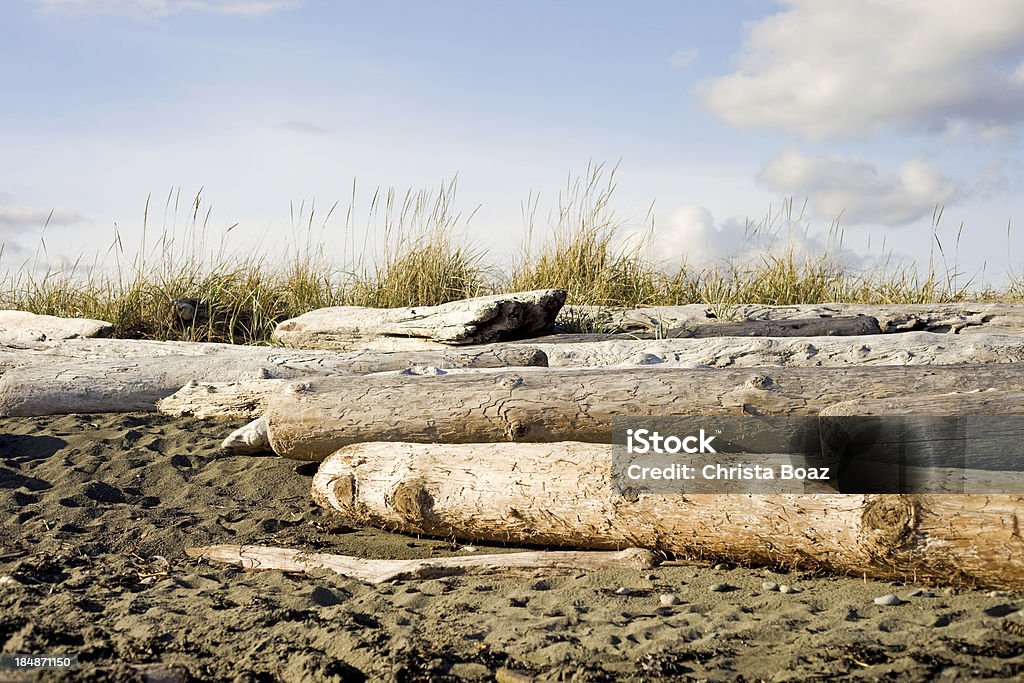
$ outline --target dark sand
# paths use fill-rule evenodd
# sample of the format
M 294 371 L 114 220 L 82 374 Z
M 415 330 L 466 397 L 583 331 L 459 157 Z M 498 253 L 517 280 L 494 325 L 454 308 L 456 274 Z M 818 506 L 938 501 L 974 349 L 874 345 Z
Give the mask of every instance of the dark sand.
M 82 663 L 75 672 L 21 676 L 0 671 L 0 680 L 150 680 L 315 681 L 518 680 L 509 671 L 547 681 L 672 680 L 1016 680 L 1024 673 L 1024 637 L 1001 630 L 1006 615 L 1024 606 L 1021 595 L 990 596 L 984 591 L 935 591 L 935 597 L 913 597 L 897 608 L 875 606 L 873 598 L 890 592 L 907 598 L 916 586 L 742 568 L 720 569 L 682 563 L 653 570 L 532 577 L 463 577 L 373 587 L 327 574 L 303 576 L 247 571 L 186 558 L 184 546 L 242 542 L 383 558 L 459 554 L 460 544 L 350 528 L 344 519 L 312 506 L 309 495 L 311 469 L 278 458 L 224 456 L 217 444 L 236 424 L 177 420 L 151 415 L 99 415 L 0 420 L 0 651 L 11 653 L 77 653 Z M 805 589 L 795 595 L 763 590 L 765 579 Z M 678 594 L 681 605 L 662 608 L 660 594 Z M 711 592 L 714 583 L 732 584 L 734 591 Z M 619 587 L 633 589 L 631 595 L 615 595 Z

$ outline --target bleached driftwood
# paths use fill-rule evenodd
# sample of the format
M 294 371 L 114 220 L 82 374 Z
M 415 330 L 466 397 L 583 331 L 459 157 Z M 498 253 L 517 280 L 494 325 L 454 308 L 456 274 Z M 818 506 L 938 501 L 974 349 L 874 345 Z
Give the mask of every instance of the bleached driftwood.
M 555 289 L 496 295 L 451 302 L 442 305 L 388 309 L 356 307 L 335 307 L 314 310 L 279 324 L 273 335 L 274 340 L 291 347 L 340 349 L 381 348 L 417 348 L 431 346 L 476 344 L 531 337 L 549 332 L 565 300 L 566 291 Z
M 659 563 L 655 553 L 637 548 L 631 548 L 615 552 L 587 551 L 548 551 L 477 555 L 424 559 L 404 559 L 394 560 L 366 559 L 343 555 L 305 552 L 286 548 L 233 545 L 185 548 L 189 557 L 239 565 L 248 569 L 306 572 L 317 570 L 330 570 L 342 576 L 373 584 L 395 581 L 421 580 L 470 574 L 491 574 L 507 572 L 556 572 L 585 570 L 592 571 L 655 568 Z
M 643 547 L 693 558 L 721 558 L 746 563 L 768 563 L 901 580 L 931 580 L 1008 589 L 1024 589 L 1024 545 L 1020 541 L 1019 520 L 1024 511 L 1024 495 L 869 495 L 835 494 L 773 495 L 718 494 L 617 496 L 609 477 L 610 445 L 579 443 L 529 444 L 462 444 L 365 443 L 348 446 L 324 461 L 313 481 L 314 500 L 357 521 L 397 531 L 462 539 L 591 548 Z
M 184 356 L 168 355 L 99 361 L 88 360 L 60 363 L 38 362 L 9 370 L 0 377 L 0 416 L 25 416 L 82 412 L 155 411 L 156 402 L 174 393 L 189 382 L 241 382 L 270 379 L 291 379 L 328 375 L 346 375 L 407 367 L 411 362 L 436 361 L 443 366 L 547 363 L 544 353 L 530 347 L 498 346 L 475 349 L 396 353 L 382 352 L 347 354 L 322 351 L 304 351 L 265 347 L 239 347 L 217 348 L 208 353 Z
M 190 357 L 212 357 L 277 366 L 310 374 L 367 373 L 398 369 L 413 365 L 431 365 L 444 368 L 465 367 L 502 367 L 547 364 L 544 355 L 531 346 L 522 344 L 499 344 L 399 352 L 365 350 L 348 352 L 290 349 L 266 346 L 249 346 L 215 343 L 106 339 L 72 339 L 47 343 L 37 342 L 10 344 L 0 343 L 0 374 L 13 368 L 42 363 L 127 360 L 167 356 Z
M 482 374 L 451 374 L 440 376 L 365 376 L 350 378 L 314 378 L 301 391 L 273 395 L 267 413 L 270 443 L 277 454 L 301 460 L 320 460 L 346 444 L 367 441 L 400 441 L 454 443 L 517 441 L 574 441 L 609 442 L 613 417 L 675 415 L 815 415 L 824 407 L 855 396 L 880 398 L 902 395 L 991 388 L 1024 391 L 1024 364 L 996 365 L 811 368 L 693 369 L 639 367 L 531 372 L 506 371 Z
M 108 322 L 89 319 L 65 318 L 46 315 L 40 315 L 18 310 L 0 310 L 0 343 L 16 343 L 79 338 L 105 337 L 113 333 L 115 327 Z
M 275 379 L 259 379 L 242 382 L 213 383 L 205 382 L 190 382 L 171 395 L 157 402 L 157 411 L 174 417 L 189 416 L 202 419 L 213 418 L 254 418 L 265 413 L 267 404 L 271 395 L 284 389 L 291 380 Z
M 876 318 L 869 316 L 862 315 L 780 320 L 763 320 L 723 321 L 699 323 L 687 323 L 668 329 L 664 336 L 670 339 L 675 338 L 750 337 L 808 337 L 851 336 L 877 334 L 882 333 Z
M 581 343 L 554 343 L 540 340 L 530 345 L 545 351 L 549 367 L 578 367 L 612 365 L 660 365 L 664 367 L 743 367 L 776 366 L 806 367 L 856 365 L 940 365 L 1019 362 L 1024 361 L 1024 336 L 975 334 L 964 336 L 924 332 L 909 332 L 896 335 L 874 335 L 833 338 L 726 338 L 642 340 L 623 338 Z
M 260 416 L 233 432 L 222 441 L 221 448 L 226 451 L 241 455 L 248 455 L 272 452 L 269 440 L 266 416 Z
M 699 304 L 651 307 L 634 309 L 603 309 L 592 307 L 567 306 L 564 313 L 569 317 L 585 317 L 610 331 L 638 333 L 654 333 L 694 324 L 716 324 L 746 320 L 779 321 L 864 315 L 874 317 L 884 333 L 911 331 L 923 331 L 963 333 L 1024 333 L 1024 304 L 963 302 L 946 304 L 890 304 L 886 305 L 838 303 L 771 306 L 757 304 L 717 306 L 717 314 L 711 307 Z

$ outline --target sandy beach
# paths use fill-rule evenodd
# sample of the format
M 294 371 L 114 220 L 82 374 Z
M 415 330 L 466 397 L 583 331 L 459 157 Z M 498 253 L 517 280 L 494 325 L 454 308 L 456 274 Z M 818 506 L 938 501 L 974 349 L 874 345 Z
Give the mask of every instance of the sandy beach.
M 663 680 L 755 681 L 848 680 L 1017 680 L 1024 672 L 1024 636 L 1002 630 L 1008 615 L 1024 607 L 1024 596 L 751 568 L 672 561 L 654 570 L 447 578 L 370 586 L 325 572 L 301 575 L 246 570 L 187 558 L 184 547 L 222 543 L 270 545 L 375 558 L 421 558 L 466 553 L 465 543 L 411 537 L 351 526 L 345 519 L 313 505 L 308 494 L 313 467 L 275 457 L 228 456 L 219 451 L 219 441 L 236 423 L 172 419 L 152 413 L 4 419 L 0 426 L 0 650 L 7 653 L 77 654 L 80 664 L 73 672 L 0 673 L 0 680 L 163 681 L 537 680 L 550 681 Z M 892 593 L 905 601 L 899 606 L 879 606 L 874 599 Z M 661 595 L 676 595 L 678 605 L 662 605 Z M 477 545 L 478 552 L 517 550 Z M 779 592 L 767 581 L 799 591 Z

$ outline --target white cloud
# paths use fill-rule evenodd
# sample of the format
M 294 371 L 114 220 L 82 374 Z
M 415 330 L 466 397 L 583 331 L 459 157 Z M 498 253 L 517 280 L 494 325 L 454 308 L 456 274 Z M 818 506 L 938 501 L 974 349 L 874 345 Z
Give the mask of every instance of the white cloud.
M 677 69 L 681 69 L 686 67 L 696 60 L 699 55 L 699 50 L 696 48 L 691 48 L 686 50 L 678 50 L 671 56 L 671 66 Z
M 804 217 L 781 211 L 771 211 L 756 222 L 736 215 L 718 223 L 707 208 L 695 205 L 684 205 L 657 221 L 653 230 L 633 231 L 623 235 L 625 249 L 644 247 L 644 255 L 650 257 L 656 266 L 668 272 L 676 272 L 681 265 L 693 268 L 713 268 L 731 263 L 740 266 L 751 265 L 761 261 L 767 255 L 791 254 L 800 257 L 827 253 L 850 265 L 863 264 L 863 257 L 842 249 L 827 237 L 812 234 Z
M 935 132 L 962 120 L 984 129 L 1024 121 L 1024 70 L 1019 66 L 1024 52 L 1024 3 L 1019 0 L 978 0 L 967 5 L 955 0 L 780 0 L 786 9 L 752 24 L 745 39 L 737 71 L 705 83 L 699 89 L 711 111 L 727 123 L 740 127 L 775 127 L 810 139 L 869 134 L 886 125 Z
M 0 233 L 12 234 L 31 229 L 41 229 L 45 226 L 60 226 L 73 224 L 82 221 L 83 217 L 76 211 L 64 208 L 57 208 L 49 209 L 15 204 L 10 194 L 0 193 Z
M 53 13 L 74 14 L 90 14 L 125 15 L 141 17 L 162 17 L 184 13 L 196 13 L 235 16 L 258 17 L 294 8 L 301 4 L 301 0 L 36 0 L 37 5 L 44 11 Z
M 934 167 L 920 160 L 910 160 L 894 173 L 887 173 L 864 161 L 834 156 L 809 157 L 796 152 L 788 152 L 769 162 L 757 175 L 758 182 L 772 191 L 795 197 L 806 197 L 816 216 L 830 220 L 842 214 L 843 223 L 897 225 L 908 223 L 932 212 L 936 204 L 943 204 L 958 194 L 958 186 Z

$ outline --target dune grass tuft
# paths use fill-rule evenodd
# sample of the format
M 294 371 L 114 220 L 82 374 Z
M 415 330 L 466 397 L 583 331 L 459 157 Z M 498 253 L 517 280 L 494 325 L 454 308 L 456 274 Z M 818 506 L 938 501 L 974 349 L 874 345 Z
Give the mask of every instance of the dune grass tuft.
M 0 275 L 0 307 L 60 316 L 97 318 L 114 323 L 118 337 L 265 344 L 278 322 L 316 308 L 340 305 L 393 307 L 435 304 L 492 293 L 554 287 L 567 288 L 570 304 L 606 307 L 704 303 L 725 318 L 739 303 L 792 304 L 840 301 L 872 304 L 1024 299 L 1024 278 L 1011 274 L 1011 284 L 1003 291 L 975 291 L 956 269 L 955 245 L 950 266 L 936 231 L 941 209 L 933 216 L 933 253 L 927 271 L 887 262 L 883 267 L 861 270 L 845 265 L 838 221 L 833 224 L 825 249 L 807 253 L 792 236 L 804 224 L 802 211 L 795 213 L 791 202 L 747 229 L 747 241 L 756 249 L 743 258 L 715 264 L 693 264 L 678 256 L 677 266 L 667 269 L 647 256 L 654 227 L 649 215 L 636 227 L 619 218 L 612 206 L 615 170 L 593 165 L 582 178 L 570 178 L 547 223 L 546 238 L 535 246 L 538 200 L 532 194 L 524 205 L 527 242 L 510 270 L 496 270 L 467 239 L 469 220 L 454 209 L 455 181 L 441 184 L 435 192 L 377 192 L 371 202 L 365 231 L 354 228 L 355 192 L 344 225 L 353 242 L 351 255 L 338 262 L 327 255 L 322 236 L 336 206 L 319 219 L 314 205 L 293 207 L 294 246 L 286 260 L 230 254 L 225 243 L 235 226 L 226 229 L 218 243 L 210 244 L 209 210 L 200 192 L 186 205 L 174 191 L 168 195 L 157 240 L 147 243 L 151 209 L 146 202 L 143 245 L 130 256 L 117 233 L 103 268 L 78 262 L 59 268 L 38 267 L 39 258 Z M 592 330 L 590 317 L 577 311 L 562 319 L 569 329 Z M 353 243 L 356 235 L 381 234 L 380 250 Z M 0 268 L 7 264 L 0 248 Z

